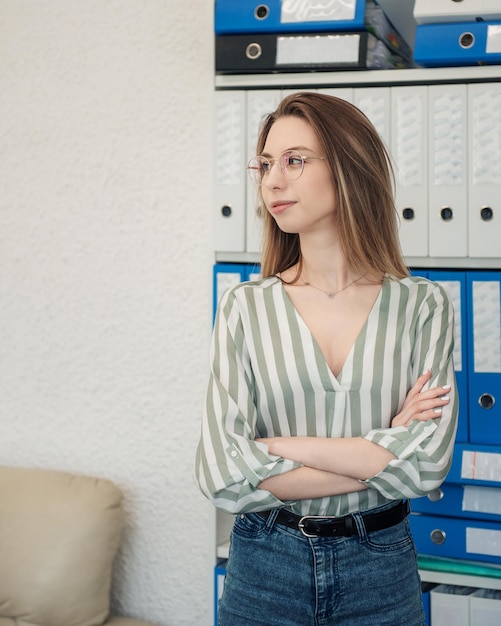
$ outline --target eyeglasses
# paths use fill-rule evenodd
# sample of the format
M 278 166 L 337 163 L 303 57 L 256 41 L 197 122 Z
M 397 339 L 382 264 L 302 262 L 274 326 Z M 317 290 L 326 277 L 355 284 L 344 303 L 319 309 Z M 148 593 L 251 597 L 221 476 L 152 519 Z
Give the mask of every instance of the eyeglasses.
M 302 175 L 305 162 L 313 159 L 324 160 L 324 157 L 318 156 L 306 156 L 301 154 L 295 150 L 286 150 L 277 158 L 269 158 L 261 155 L 253 158 L 248 162 L 247 169 L 250 179 L 255 185 L 261 185 L 266 174 L 270 172 L 274 162 L 278 162 L 281 172 L 290 180 L 296 180 Z

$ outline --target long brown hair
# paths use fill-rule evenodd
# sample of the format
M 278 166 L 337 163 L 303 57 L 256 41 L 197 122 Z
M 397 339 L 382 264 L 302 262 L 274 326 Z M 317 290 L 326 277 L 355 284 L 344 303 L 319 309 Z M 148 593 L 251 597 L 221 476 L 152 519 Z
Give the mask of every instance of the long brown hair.
M 402 256 L 399 241 L 393 191 L 394 176 L 388 151 L 373 125 L 361 111 L 346 101 L 329 95 L 312 92 L 297 92 L 283 99 L 276 110 L 265 118 L 257 142 L 257 155 L 262 153 L 270 130 L 277 119 L 286 116 L 297 116 L 309 123 L 319 141 L 322 153 L 330 170 L 337 193 L 337 224 L 344 255 L 350 267 L 363 274 L 374 270 L 401 278 L 409 274 Z M 268 211 L 261 209 L 263 221 L 263 243 L 261 270 L 264 277 L 274 275 L 302 262 L 299 235 L 282 232 Z

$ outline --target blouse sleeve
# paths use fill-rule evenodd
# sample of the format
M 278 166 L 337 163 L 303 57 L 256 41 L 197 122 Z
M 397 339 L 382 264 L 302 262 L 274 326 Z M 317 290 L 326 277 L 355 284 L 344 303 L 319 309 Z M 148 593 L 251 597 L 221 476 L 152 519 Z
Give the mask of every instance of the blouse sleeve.
M 412 359 L 412 373 L 414 381 L 422 373 L 429 369 L 433 373 L 428 388 L 450 384 L 450 403 L 442 407 L 442 416 L 426 422 L 415 420 L 407 426 L 369 431 L 365 438 L 390 450 L 397 458 L 393 460 L 379 473 L 363 482 L 370 488 L 378 491 L 387 498 L 394 499 L 419 497 L 429 493 L 443 482 L 449 470 L 451 463 L 457 425 L 458 403 L 453 357 L 453 348 L 454 314 L 452 305 L 444 289 L 436 283 L 432 283 L 430 291 L 420 307 L 416 328 L 416 333 Z
M 265 478 L 286 472 L 299 466 L 297 463 L 268 454 L 267 445 L 255 441 L 255 429 L 257 413 L 254 398 L 254 377 L 236 293 L 238 287 L 225 292 L 218 308 L 211 343 L 211 368 L 202 421 L 201 436 L 197 451 L 195 473 L 200 489 L 216 506 L 230 513 L 236 513 L 265 510 L 278 507 L 284 504 L 269 492 L 257 487 Z

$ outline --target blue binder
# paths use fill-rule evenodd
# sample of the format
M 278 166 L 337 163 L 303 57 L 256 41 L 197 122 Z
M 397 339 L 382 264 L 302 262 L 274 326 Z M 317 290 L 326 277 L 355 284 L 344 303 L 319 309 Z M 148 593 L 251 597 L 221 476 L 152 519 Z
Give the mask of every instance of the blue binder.
M 347 30 L 359 30 L 364 29 L 366 21 L 366 4 L 373 5 L 373 1 L 360 0 L 326 2 L 323 9 L 319 5 L 309 8 L 303 3 L 297 7 L 302 11 L 295 11 L 287 12 L 281 0 L 269 0 L 262 2 L 255 0 L 216 0 L 215 7 L 215 33 L 222 34 L 268 32 L 293 32 Z
M 495 22 L 476 22 L 436 23 L 417 25 L 414 49 L 414 61 L 419 65 L 430 67 L 457 66 L 464 66 L 482 64 L 501 64 L 501 21 Z
M 469 442 L 468 423 L 468 377 L 467 340 L 467 317 L 466 294 L 466 273 L 459 271 L 430 271 L 428 276 L 430 280 L 437 282 L 442 285 L 451 299 L 454 308 L 455 324 L 455 335 L 454 358 L 459 405 L 458 427 L 456 437 L 457 442 Z
M 469 401 L 469 439 L 471 443 L 492 445 L 501 444 L 501 272 L 497 271 L 467 272 L 467 297 L 469 328 L 468 345 L 469 366 L 468 371 Z

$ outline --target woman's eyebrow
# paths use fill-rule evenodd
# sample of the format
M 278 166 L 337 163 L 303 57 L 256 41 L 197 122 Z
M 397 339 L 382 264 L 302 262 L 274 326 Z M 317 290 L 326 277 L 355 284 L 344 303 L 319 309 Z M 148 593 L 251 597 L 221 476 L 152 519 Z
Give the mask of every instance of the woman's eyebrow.
M 304 152 L 302 151 L 313 152 L 315 151 L 310 148 L 305 146 L 293 146 L 287 148 L 280 153 L 283 154 L 284 152 L 293 151 Z M 272 155 L 268 152 L 263 152 L 262 151 L 261 156 L 270 157 L 271 159 Z

